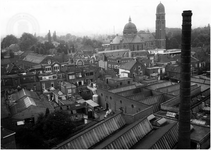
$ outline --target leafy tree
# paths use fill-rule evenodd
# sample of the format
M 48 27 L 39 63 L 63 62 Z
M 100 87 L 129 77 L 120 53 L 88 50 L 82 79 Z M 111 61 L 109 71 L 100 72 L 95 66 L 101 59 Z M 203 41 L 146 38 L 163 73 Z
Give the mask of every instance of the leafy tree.
M 68 52 L 68 45 L 65 43 L 60 43 L 58 47 L 56 48 L 57 50 L 57 52 L 62 53 L 64 52 L 66 55 Z
M 16 142 L 19 148 L 24 149 L 42 149 L 49 148 L 47 144 L 46 144 L 44 140 L 38 133 L 34 132 L 32 128 L 26 127 L 19 129 L 16 133 Z
M 53 36 L 53 40 L 56 41 L 57 41 L 56 31 L 54 31 Z
M 48 42 L 52 43 L 51 42 L 52 40 L 51 39 L 51 34 L 49 29 L 48 38 Z
M 32 34 L 28 33 L 23 33 L 20 39 L 19 45 L 21 49 L 21 50 L 26 51 L 30 49 L 30 47 L 37 43 L 37 40 Z
M 43 128 L 44 137 L 47 139 L 51 139 L 56 138 L 63 139 L 70 135 L 73 131 L 75 127 L 75 126 L 71 120 L 70 117 L 68 113 L 64 111 L 56 111 L 48 115 L 45 119 L 44 125 Z
M 4 38 L 3 39 L 1 43 L 1 47 L 2 49 L 8 47 L 12 44 L 17 44 L 18 43 L 18 39 L 13 35 L 8 35 Z
M 44 46 L 44 48 L 46 51 L 47 53 L 50 49 L 55 48 L 53 44 L 49 42 L 45 42 L 43 46 Z

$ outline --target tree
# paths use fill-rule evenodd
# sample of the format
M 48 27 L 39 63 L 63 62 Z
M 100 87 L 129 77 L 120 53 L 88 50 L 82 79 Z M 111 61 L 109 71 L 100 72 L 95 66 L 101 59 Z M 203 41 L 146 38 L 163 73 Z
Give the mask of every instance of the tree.
M 16 133 L 16 141 L 19 148 L 24 149 L 44 149 L 49 148 L 47 144 L 46 144 L 44 140 L 38 133 L 34 132 L 32 128 L 26 127 L 19 129 Z
M 67 112 L 63 111 L 56 111 L 48 115 L 45 119 L 44 125 L 43 128 L 44 137 L 47 139 L 51 139 L 55 138 L 64 139 L 71 134 L 76 126 L 74 124 L 71 120 L 69 114 Z
M 57 41 L 56 31 L 54 31 L 53 36 L 53 40 L 56 41 Z
M 49 29 L 48 38 L 48 42 L 52 43 L 51 42 L 51 34 Z
M 19 45 L 21 49 L 21 50 L 26 51 L 27 51 L 31 48 L 30 47 L 37 43 L 37 40 L 32 34 L 28 33 L 23 33 L 20 39 Z
M 1 47 L 2 49 L 8 47 L 12 44 L 17 44 L 18 43 L 18 39 L 13 35 L 8 35 L 4 38 L 3 39 L 1 43 Z

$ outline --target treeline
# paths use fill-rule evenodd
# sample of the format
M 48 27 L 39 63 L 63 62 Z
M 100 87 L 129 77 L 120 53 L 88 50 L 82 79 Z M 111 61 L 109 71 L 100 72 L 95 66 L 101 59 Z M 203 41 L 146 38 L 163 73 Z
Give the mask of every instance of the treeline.
M 191 46 L 194 47 L 205 47 L 210 45 L 210 26 L 208 23 L 208 26 L 204 26 L 206 27 L 192 29 L 191 42 Z M 166 48 L 168 49 L 181 48 L 181 36 L 182 30 L 179 28 L 166 28 Z
M 1 50 L 5 49 L 10 50 L 10 48 L 11 44 L 15 44 L 18 49 L 22 51 L 29 51 L 29 50 L 42 54 L 62 53 L 63 53 L 67 54 L 69 50 L 70 51 L 74 53 L 78 50 L 85 50 L 87 46 L 88 48 L 94 50 L 95 48 L 99 48 L 102 47 L 102 41 L 100 40 L 94 39 L 87 36 L 82 37 L 78 37 L 74 35 L 69 34 L 58 36 L 57 36 L 55 31 L 51 37 L 51 35 L 50 30 L 46 36 L 36 36 L 36 34 L 25 33 L 24 32 L 20 38 L 18 38 L 13 35 L 8 35 L 4 38 L 1 41 Z

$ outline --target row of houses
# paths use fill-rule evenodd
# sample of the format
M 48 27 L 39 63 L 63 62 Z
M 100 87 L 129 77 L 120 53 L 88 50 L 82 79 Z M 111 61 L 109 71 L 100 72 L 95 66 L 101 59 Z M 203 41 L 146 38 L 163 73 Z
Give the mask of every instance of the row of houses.
M 54 63 L 47 65 L 45 64 L 37 66 L 34 67 L 27 72 L 23 72 L 23 70 L 19 69 L 20 70 L 16 69 L 18 68 L 16 64 L 11 64 L 12 68 L 13 67 L 10 71 L 10 73 L 14 73 L 14 69 L 15 69 L 17 74 L 13 74 L 3 75 L 1 77 L 2 89 L 7 89 L 16 88 L 19 86 L 26 89 L 31 90 L 33 90 L 39 92 L 43 92 L 43 90 L 50 90 L 50 88 L 58 88 L 61 84 L 62 81 L 66 81 L 75 85 L 80 89 L 81 88 L 82 88 L 89 83 L 95 81 L 97 76 L 96 70 L 98 69 L 97 67 L 93 66 L 77 66 L 73 65 L 61 64 L 57 62 L 58 63 Z

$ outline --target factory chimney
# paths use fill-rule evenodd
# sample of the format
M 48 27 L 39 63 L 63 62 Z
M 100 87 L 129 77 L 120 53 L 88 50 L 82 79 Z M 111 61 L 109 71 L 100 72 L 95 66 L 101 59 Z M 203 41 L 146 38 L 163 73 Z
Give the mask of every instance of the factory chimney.
M 192 13 L 189 9 L 188 11 L 183 11 L 182 15 L 183 19 L 182 27 L 182 31 L 181 60 L 181 65 L 180 84 L 180 97 L 179 116 L 179 128 L 178 135 L 179 133 L 178 140 L 178 148 L 181 149 L 190 149 L 190 105 L 191 87 L 190 89 L 191 81 L 191 65 L 190 67 L 191 59 L 191 19 Z

